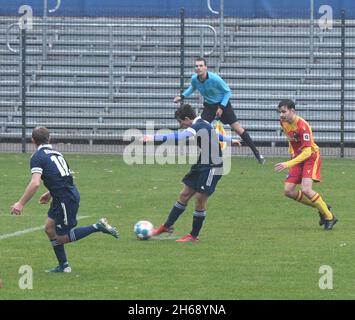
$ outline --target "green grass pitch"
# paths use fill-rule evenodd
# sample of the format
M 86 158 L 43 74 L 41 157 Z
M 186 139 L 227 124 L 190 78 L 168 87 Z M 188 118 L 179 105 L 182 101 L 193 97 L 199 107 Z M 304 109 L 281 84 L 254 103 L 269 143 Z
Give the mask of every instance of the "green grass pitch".
M 314 186 L 332 206 L 339 219 L 338 223 L 331 232 L 325 232 L 318 225 L 317 211 L 283 197 L 283 182 L 285 175 L 273 173 L 273 166 L 279 159 L 268 159 L 265 165 L 261 166 L 252 158 L 233 158 L 231 173 L 222 178 L 215 193 L 209 200 L 206 219 L 198 243 L 175 243 L 176 237 L 184 235 L 190 231 L 193 211 L 193 200 L 175 225 L 175 235 L 157 240 L 139 241 L 133 234 L 133 226 L 138 220 L 147 219 L 157 226 L 164 221 L 182 186 L 180 181 L 190 165 L 126 165 L 121 156 L 67 155 L 67 159 L 74 173 L 76 183 L 81 193 L 81 204 L 79 216 L 89 216 L 78 221 L 81 226 L 96 222 L 101 217 L 105 216 L 120 230 L 120 239 L 97 233 L 78 242 L 66 245 L 67 255 L 73 270 L 72 274 L 48 274 L 43 270 L 56 265 L 56 259 L 43 231 L 36 231 L 0 240 L 0 277 L 2 284 L 0 299 L 154 299 L 233 299 L 354 299 L 355 274 L 354 253 L 354 227 L 355 219 L 353 207 L 355 172 L 355 162 L 350 159 L 335 159 L 323 158 L 323 183 Z M 0 236 L 43 225 L 48 207 L 37 204 L 44 187 L 27 206 L 22 216 L 10 216 L 9 206 L 18 199 L 29 180 L 29 155 L 0 154 Z M 19 268 L 23 265 L 30 265 L 33 271 L 33 290 L 19 289 Z M 331 266 L 333 273 L 333 289 L 320 289 L 319 280 L 322 276 L 318 270 L 323 265 Z

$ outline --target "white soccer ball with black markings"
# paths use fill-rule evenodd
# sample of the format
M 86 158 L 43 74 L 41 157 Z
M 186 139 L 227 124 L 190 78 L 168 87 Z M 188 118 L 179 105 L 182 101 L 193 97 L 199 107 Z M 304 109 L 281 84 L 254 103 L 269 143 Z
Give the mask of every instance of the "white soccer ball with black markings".
M 145 240 L 147 240 L 153 236 L 154 228 L 153 224 L 152 223 L 148 221 L 142 220 L 143 221 L 138 221 L 134 226 L 134 232 L 138 239 Z

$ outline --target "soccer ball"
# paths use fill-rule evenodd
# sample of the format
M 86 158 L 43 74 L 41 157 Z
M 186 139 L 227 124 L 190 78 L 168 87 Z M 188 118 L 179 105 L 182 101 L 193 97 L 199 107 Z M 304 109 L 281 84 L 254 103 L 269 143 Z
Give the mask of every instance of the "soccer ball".
M 154 229 L 154 227 L 152 223 L 151 222 L 142 220 L 143 221 L 138 221 L 134 226 L 134 232 L 138 239 L 145 240 L 147 240 L 152 237 Z

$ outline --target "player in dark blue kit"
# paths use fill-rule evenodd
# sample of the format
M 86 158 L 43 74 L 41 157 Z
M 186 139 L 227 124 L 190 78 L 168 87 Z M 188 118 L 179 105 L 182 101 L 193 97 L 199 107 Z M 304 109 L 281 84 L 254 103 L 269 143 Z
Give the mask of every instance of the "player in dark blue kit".
M 154 235 L 158 235 L 164 232 L 172 232 L 172 226 L 178 218 L 184 211 L 190 199 L 195 195 L 196 199 L 195 210 L 193 216 L 192 231 L 185 236 L 175 241 L 181 242 L 196 241 L 206 216 L 206 204 L 209 196 L 213 194 L 217 184 L 223 173 L 223 168 L 222 153 L 219 141 L 229 141 L 233 145 L 240 145 L 240 141 L 221 135 L 217 136 L 217 134 L 210 123 L 196 116 L 195 112 L 189 104 L 184 104 L 175 113 L 175 117 L 182 128 L 186 128 L 181 132 L 176 132 L 169 134 L 147 135 L 143 137 L 143 142 L 154 141 L 180 140 L 189 138 L 194 136 L 197 141 L 197 145 L 200 150 L 199 157 L 196 163 L 192 166 L 190 171 L 183 179 L 184 186 L 180 194 L 179 199 L 173 207 L 165 223 L 154 231 Z
M 207 71 L 207 63 L 205 58 L 197 58 L 195 62 L 195 67 L 196 73 L 192 76 L 190 85 L 181 95 L 174 98 L 175 103 L 179 102 L 188 97 L 196 90 L 198 90 L 204 99 L 204 108 L 201 115 L 201 118 L 211 123 L 216 119 L 220 119 L 223 124 L 229 124 L 232 129 L 237 133 L 250 148 L 260 164 L 264 164 L 265 160 L 264 156 L 260 154 L 249 134 L 240 124 L 237 119 L 230 101 L 231 91 L 229 87 L 221 77 L 215 73 Z
M 37 146 L 37 151 L 32 155 L 30 164 L 32 176 L 31 180 L 20 199 L 16 203 L 11 206 L 11 214 L 20 215 L 24 207 L 37 191 L 40 186 L 42 178 L 45 186 L 49 191 L 43 194 L 38 201 L 42 204 L 46 204 L 52 199 L 45 227 L 45 231 L 52 245 L 59 263 L 57 267 L 47 270 L 49 272 L 71 272 L 71 268 L 68 263 L 64 247 L 65 243 L 77 241 L 95 232 L 100 231 L 111 235 L 118 239 L 118 232 L 116 228 L 109 225 L 106 218 L 102 218 L 95 224 L 83 227 L 74 228 L 77 224 L 77 214 L 79 206 L 80 198 L 79 192 L 73 183 L 73 179 L 68 164 L 61 153 L 53 149 L 49 143 L 50 139 L 48 128 L 43 127 L 36 127 L 32 133 L 32 142 Z

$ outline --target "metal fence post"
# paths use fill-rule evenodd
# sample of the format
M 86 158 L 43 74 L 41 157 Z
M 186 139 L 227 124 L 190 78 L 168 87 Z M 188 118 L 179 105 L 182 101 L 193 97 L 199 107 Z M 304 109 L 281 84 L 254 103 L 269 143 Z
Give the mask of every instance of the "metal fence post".
M 220 0 L 220 62 L 224 62 L 224 0 Z
M 45 60 L 47 59 L 47 27 L 48 7 L 48 0 L 44 0 L 43 9 L 43 15 L 42 38 L 42 59 Z
M 109 26 L 109 102 L 113 102 L 113 74 L 114 68 L 113 61 L 114 63 L 113 52 L 113 27 L 111 26 Z
M 344 114 L 345 102 L 345 10 L 342 10 L 341 13 L 341 99 L 340 103 L 341 109 L 341 127 L 340 148 L 340 155 L 342 159 L 344 156 L 344 126 L 345 118 Z
M 22 153 L 26 153 L 26 28 L 20 28 L 20 91 L 21 111 L 22 111 L 21 115 L 22 119 L 22 134 L 21 139 L 22 149 Z
M 184 42 L 185 34 L 184 35 L 185 29 L 185 12 L 184 8 L 181 8 L 180 13 L 180 93 L 181 95 L 184 89 L 184 74 L 185 62 L 184 58 L 185 48 Z
M 314 0 L 310 0 L 310 63 L 313 63 L 314 61 Z

